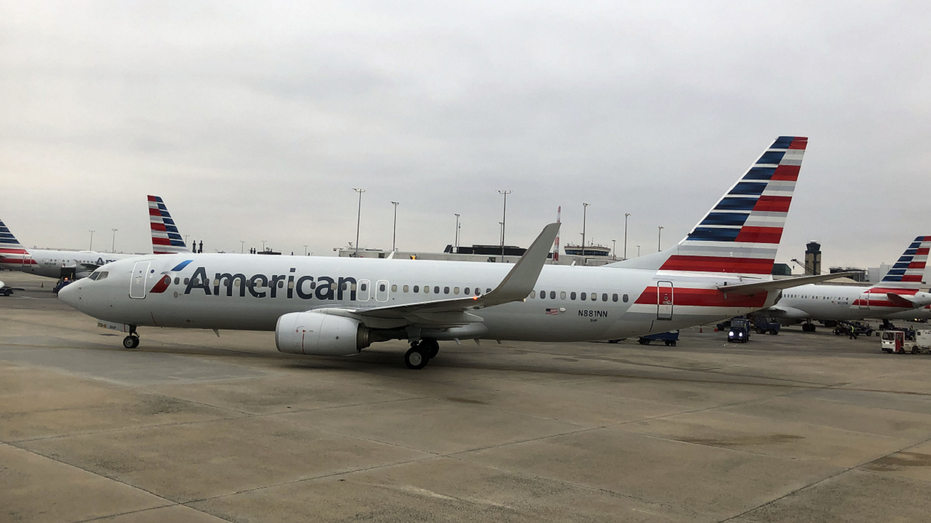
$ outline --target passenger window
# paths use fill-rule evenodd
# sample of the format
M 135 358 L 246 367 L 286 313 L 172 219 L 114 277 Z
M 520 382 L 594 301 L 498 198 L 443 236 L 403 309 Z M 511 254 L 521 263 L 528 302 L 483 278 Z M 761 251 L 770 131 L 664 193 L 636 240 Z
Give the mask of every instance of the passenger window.
M 385 292 L 386 288 L 386 285 L 384 284 L 380 284 L 379 287 L 379 292 Z
M 360 289 L 362 292 L 366 292 L 368 290 L 367 287 L 367 283 L 361 283 L 360 285 Z M 313 289 L 313 286 L 312 287 Z
M 430 290 L 430 287 L 428 286 L 424 286 L 423 289 L 425 294 L 429 294 Z
M 617 293 L 613 293 L 612 296 L 612 300 L 613 302 L 617 302 L 619 298 Z
M 357 291 L 357 285 L 356 283 L 352 283 L 350 287 L 350 290 L 354 292 Z
M 464 294 L 466 295 L 470 295 L 470 287 L 465 287 L 464 290 Z
M 570 300 L 575 300 L 576 298 L 576 292 L 571 292 L 570 295 Z
M 492 289 L 491 288 L 487 288 L 485 292 L 487 293 L 491 292 Z
M 628 301 L 628 294 L 623 294 L 623 296 L 622 298 L 624 303 L 627 303 Z
M 556 298 L 556 294 L 555 291 L 550 291 L 550 299 L 554 299 Z
M 413 292 L 415 293 L 419 293 L 419 287 L 418 285 L 414 285 L 413 288 Z
M 560 294 L 560 299 L 564 300 L 565 298 L 566 300 L 566 293 L 565 291 L 561 291 Z
M 184 280 L 184 284 L 187 285 L 188 285 L 190 280 L 188 279 L 190 278 L 185 278 Z
M 310 285 L 311 290 L 312 290 L 316 289 L 317 283 L 316 281 L 312 281 Z M 363 284 L 363 287 L 365 287 L 365 284 Z M 364 291 L 365 289 L 363 288 L 362 290 Z
M 391 289 L 392 293 L 397 292 L 397 286 L 396 284 L 392 284 Z
M 529 298 L 534 298 L 536 294 L 535 291 L 531 291 L 530 296 L 529 294 Z
M 435 294 L 439 294 L 440 290 L 439 286 L 434 286 L 433 290 Z
M 586 299 L 587 294 L 585 292 L 581 292 L 583 293 L 580 293 L 580 297 L 581 301 L 585 301 Z
M 402 288 L 402 289 L 404 293 L 408 293 L 409 291 L 409 287 L 408 285 L 404 285 Z
M 608 297 L 607 293 L 603 293 L 602 296 L 602 301 L 606 302 L 608 301 Z M 616 298 L 615 296 L 615 301 L 617 301 Z
M 447 294 L 447 296 L 450 292 L 450 288 L 447 286 L 445 286 L 444 289 L 444 294 Z
M 456 295 L 458 295 L 460 290 L 459 287 L 454 287 L 453 292 Z

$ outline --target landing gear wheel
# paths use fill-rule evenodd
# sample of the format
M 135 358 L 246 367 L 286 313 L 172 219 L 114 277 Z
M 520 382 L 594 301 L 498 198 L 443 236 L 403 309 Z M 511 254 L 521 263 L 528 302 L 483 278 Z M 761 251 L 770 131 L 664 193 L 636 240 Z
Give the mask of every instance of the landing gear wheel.
M 435 358 L 438 354 L 439 350 L 439 346 L 438 342 L 434 339 L 426 339 L 421 341 L 420 346 L 427 358 L 431 359 Z
M 405 364 L 409 369 L 416 370 L 423 369 L 429 361 L 429 359 L 424 353 L 422 348 L 414 344 L 406 353 L 404 357 Z
M 128 349 L 134 349 L 138 347 L 140 340 L 138 336 L 132 334 L 125 337 L 123 341 L 123 346 Z

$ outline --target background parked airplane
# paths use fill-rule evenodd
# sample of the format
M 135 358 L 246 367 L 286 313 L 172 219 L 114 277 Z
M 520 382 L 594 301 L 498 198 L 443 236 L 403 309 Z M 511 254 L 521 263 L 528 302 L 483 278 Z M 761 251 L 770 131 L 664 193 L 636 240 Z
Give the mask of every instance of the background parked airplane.
M 925 271 L 931 240 L 931 236 L 918 236 L 908 247 L 896 263 L 879 284 L 868 288 L 830 285 L 805 285 L 784 293 L 778 303 L 766 310 L 764 314 L 784 319 L 805 320 L 803 331 L 815 331 L 813 320 L 850 321 L 869 318 L 882 319 L 902 318 L 909 319 L 921 316 L 921 309 L 931 303 L 931 293 L 919 291 L 920 286 L 926 285 Z
M 56 279 L 68 278 L 79 279 L 86 277 L 99 267 L 110 262 L 136 256 L 136 254 L 123 254 L 89 251 L 79 251 L 36 249 L 27 249 L 18 241 L 6 225 L 0 220 L 0 267 L 11 270 L 16 270 Z M 183 252 L 189 252 L 185 243 L 160 197 L 148 195 L 151 234 L 154 254 L 173 254 Z
M 774 281 L 770 275 L 807 142 L 803 137 L 779 137 L 678 245 L 659 254 L 604 267 L 575 267 L 544 265 L 559 224 L 548 225 L 515 266 L 466 262 L 307 257 L 259 257 L 233 254 L 163 255 L 114 262 L 61 292 L 59 298 L 95 318 L 126 325 L 130 333 L 123 342 L 128 349 L 138 345 L 137 325 L 221 329 L 275 330 L 278 350 L 303 354 L 350 355 L 382 339 L 408 339 L 412 344 L 404 359 L 409 368 L 421 369 L 439 350 L 438 340 L 482 339 L 544 341 L 576 341 L 613 339 L 706 323 L 774 305 L 781 289 L 836 277 L 829 275 Z

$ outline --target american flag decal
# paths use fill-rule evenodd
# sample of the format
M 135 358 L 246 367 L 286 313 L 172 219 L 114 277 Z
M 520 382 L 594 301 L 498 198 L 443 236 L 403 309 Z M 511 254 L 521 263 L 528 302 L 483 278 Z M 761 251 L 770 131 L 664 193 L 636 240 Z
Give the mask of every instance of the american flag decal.
M 557 308 L 546 308 L 544 312 L 548 315 L 558 315 L 559 313 L 559 309 Z

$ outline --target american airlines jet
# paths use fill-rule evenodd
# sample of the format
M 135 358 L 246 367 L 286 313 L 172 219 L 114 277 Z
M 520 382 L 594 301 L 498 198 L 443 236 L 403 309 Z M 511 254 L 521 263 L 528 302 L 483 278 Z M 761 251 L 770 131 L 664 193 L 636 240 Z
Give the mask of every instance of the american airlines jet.
M 123 342 L 128 349 L 139 346 L 138 326 L 263 330 L 274 331 L 279 351 L 310 355 L 352 355 L 380 340 L 407 339 L 411 345 L 404 358 L 407 367 L 420 370 L 438 353 L 440 340 L 473 340 L 579 341 L 614 339 L 702 324 L 769 307 L 777 301 L 782 289 L 835 277 L 828 275 L 774 281 L 770 275 L 808 139 L 803 137 L 779 137 L 678 245 L 660 253 L 601 267 L 575 267 L 544 264 L 560 224 L 548 224 L 515 265 L 468 262 L 318 257 L 270 257 L 234 254 L 180 254 L 142 257 L 114 262 L 61 291 L 59 298 L 82 312 L 106 322 L 124 325 L 129 334 Z
M 111 262 L 137 256 L 133 254 L 121 254 L 90 251 L 79 251 L 36 249 L 26 249 L 14 236 L 7 226 L 0 220 L 0 268 L 25 272 L 40 276 L 58 279 L 67 276 L 79 279 L 86 277 L 99 267 Z M 157 196 L 148 196 L 150 221 L 154 254 L 173 254 L 188 251 L 181 236 L 161 198 Z
M 17 240 L 4 223 L 0 220 L 0 268 L 25 272 L 40 276 L 58 279 L 73 274 L 73 278 L 82 278 L 87 276 L 99 267 L 108 263 L 133 256 L 129 254 L 120 254 L 91 251 L 78 251 L 35 249 L 27 249 Z
M 931 293 L 919 291 L 919 285 L 926 285 L 925 273 L 931 240 L 931 236 L 918 236 L 908 247 L 896 263 L 879 284 L 869 288 L 826 285 L 804 285 L 785 292 L 779 302 L 764 312 L 777 318 L 807 320 L 802 327 L 804 331 L 813 332 L 815 327 L 811 320 L 851 321 L 869 318 L 882 319 L 911 319 L 922 316 L 922 310 L 931 303 Z

